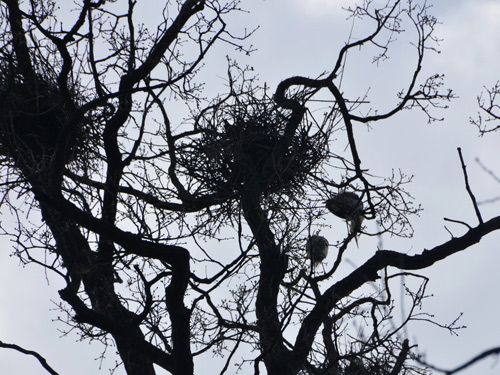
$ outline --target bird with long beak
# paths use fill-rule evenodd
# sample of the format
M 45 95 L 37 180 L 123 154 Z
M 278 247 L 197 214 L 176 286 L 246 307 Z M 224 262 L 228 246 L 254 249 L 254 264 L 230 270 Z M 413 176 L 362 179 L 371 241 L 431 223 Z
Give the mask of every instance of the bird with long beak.
M 364 219 L 364 210 L 362 200 L 357 194 L 353 192 L 341 191 L 333 196 L 333 197 L 325 201 L 326 208 L 335 215 L 345 220 L 349 225 L 349 234 L 358 233 L 361 229 L 361 225 Z M 355 236 L 355 240 L 357 244 L 357 239 Z

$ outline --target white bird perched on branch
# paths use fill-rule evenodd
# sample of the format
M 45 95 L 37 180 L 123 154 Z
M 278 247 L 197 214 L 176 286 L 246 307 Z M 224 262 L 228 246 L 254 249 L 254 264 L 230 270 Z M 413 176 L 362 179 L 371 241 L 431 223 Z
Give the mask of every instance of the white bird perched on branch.
M 306 249 L 308 258 L 312 260 L 314 266 L 320 263 L 327 257 L 328 251 L 329 243 L 327 239 L 318 235 L 314 235 L 309 237 L 306 243 Z
M 359 232 L 364 218 L 363 204 L 361 198 L 356 193 L 350 192 L 342 191 L 326 201 L 326 208 L 335 215 L 347 221 L 349 225 L 349 232 L 350 234 Z

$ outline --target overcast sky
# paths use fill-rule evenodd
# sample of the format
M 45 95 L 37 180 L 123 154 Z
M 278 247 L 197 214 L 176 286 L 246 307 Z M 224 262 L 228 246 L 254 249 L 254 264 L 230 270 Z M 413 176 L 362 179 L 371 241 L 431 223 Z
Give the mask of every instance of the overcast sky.
M 468 119 L 477 113 L 476 98 L 485 85 L 492 86 L 500 77 L 500 2 L 496 0 L 462 0 L 458 1 L 435 1 L 434 13 L 442 24 L 437 26 L 437 36 L 443 39 L 440 54 L 428 54 L 424 62 L 424 74 L 442 73 L 446 74 L 446 86 L 453 88 L 459 98 L 451 102 L 448 110 L 435 113 L 446 118 L 443 122 L 428 124 L 425 116 L 415 111 L 376 124 L 369 130 L 363 126 L 355 129 L 363 166 L 378 175 L 388 175 L 391 170 L 400 168 L 408 174 L 415 176 L 409 190 L 424 209 L 420 217 L 414 219 L 415 237 L 410 240 L 384 239 L 384 248 L 416 253 L 443 243 L 451 238 L 444 225 L 456 235 L 464 234 L 464 227 L 443 222 L 444 217 L 476 224 L 475 213 L 466 192 L 456 149 L 462 147 L 472 187 L 479 202 L 500 196 L 500 185 L 479 167 L 476 157 L 500 176 L 500 132 L 481 137 Z M 498 288 L 500 284 L 500 233 L 493 233 L 475 246 L 422 272 L 431 278 L 428 293 L 435 295 L 424 302 L 423 310 L 434 315 L 437 321 L 447 323 L 463 312 L 461 323 L 468 327 L 456 337 L 443 330 L 425 323 L 411 324 L 408 333 L 410 340 L 415 340 L 430 362 L 441 367 L 452 367 L 490 347 L 500 345 L 500 332 Z M 261 25 L 252 42 L 257 49 L 250 57 L 241 56 L 241 61 L 253 66 L 260 76 L 260 81 L 274 88 L 280 80 L 293 75 L 316 76 L 332 67 L 339 48 L 347 41 L 352 24 L 340 8 L 350 5 L 352 1 L 306 0 L 252 0 L 250 6 L 251 14 L 237 17 L 249 26 Z M 62 287 L 54 278 L 49 284 L 43 270 L 34 265 L 22 269 L 17 259 L 8 256 L 12 251 L 9 243 L 3 239 L 0 257 L 0 340 L 40 352 L 60 374 L 97 374 L 101 346 L 76 342 L 78 335 L 71 333 L 62 339 L 59 331 L 66 328 L 60 323 L 51 322 L 63 313 L 56 310 L 53 301 L 59 301 L 57 290 Z M 378 84 L 388 89 L 401 86 L 412 66 L 411 56 L 401 49 L 392 52 L 386 68 L 381 67 L 378 74 L 369 61 L 361 61 L 355 56 L 347 56 L 353 70 L 346 74 L 343 88 L 363 96 L 365 90 Z M 34 359 L 6 349 L 0 349 L 0 373 L 32 375 L 45 373 Z M 500 364 L 489 359 L 461 375 L 491 375 L 500 373 Z M 359 252 L 350 259 L 358 264 L 373 254 L 377 245 L 375 240 L 361 238 Z M 500 202 L 481 206 L 485 220 L 500 214 Z M 363 25 L 356 23 L 352 37 L 363 37 Z M 225 63 L 224 50 L 219 49 L 214 59 Z M 109 373 L 105 364 L 102 374 Z

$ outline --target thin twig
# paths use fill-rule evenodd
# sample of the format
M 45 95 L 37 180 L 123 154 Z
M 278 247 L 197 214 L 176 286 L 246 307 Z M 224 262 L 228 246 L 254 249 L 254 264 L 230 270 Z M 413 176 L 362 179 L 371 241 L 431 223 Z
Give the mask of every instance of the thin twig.
M 467 174 L 466 167 L 462 154 L 461 148 L 459 147 L 458 146 L 457 151 L 458 151 L 464 175 L 465 183 L 467 192 L 468 192 L 471 199 L 478 219 L 480 224 L 483 224 L 483 220 L 477 204 L 476 199 L 470 187 Z
M 472 229 L 472 227 L 468 224 L 462 221 L 452 219 L 448 218 L 445 217 L 444 220 L 449 222 L 461 224 L 465 226 L 469 229 Z

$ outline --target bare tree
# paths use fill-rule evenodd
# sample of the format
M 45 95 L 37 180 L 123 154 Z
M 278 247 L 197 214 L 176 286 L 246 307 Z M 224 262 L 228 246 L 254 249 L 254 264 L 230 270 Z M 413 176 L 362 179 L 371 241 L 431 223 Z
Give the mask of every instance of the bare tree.
M 465 234 L 414 255 L 380 249 L 360 267 L 340 277 L 346 254 L 360 236 L 412 236 L 411 216 L 420 211 L 404 188 L 412 180 L 403 174 L 378 178 L 363 168 L 354 133 L 356 125 L 383 121 L 404 110 L 421 109 L 431 122 L 437 119 L 432 111 L 454 97 L 451 91 L 442 88 L 442 76 L 420 77 L 424 53 L 435 48 L 434 29 L 436 22 L 425 5 L 396 0 L 376 9 L 371 1 L 349 10 L 351 17 L 364 19 L 374 27 L 366 37 L 345 44 L 329 71 L 315 78 L 296 76 L 283 79 L 274 91 L 258 86 L 251 71 L 228 59 L 227 91 L 208 101 L 204 99 L 197 76 L 208 53 L 219 42 L 250 53 L 249 34 L 237 35 L 226 22 L 231 13 L 240 11 L 238 1 L 179 0 L 165 4 L 160 23 L 152 29 L 143 25 L 136 11 L 137 1 L 83 1 L 74 5 L 73 22 L 62 22 L 55 2 L 2 0 L 0 88 L 3 208 L 15 213 L 24 208 L 30 209 L 30 222 L 19 220 L 17 229 L 3 229 L 17 241 L 16 254 L 25 262 L 39 264 L 64 279 L 66 287 L 59 292 L 69 325 L 106 346 L 115 345 L 127 374 L 155 374 L 155 365 L 173 374 L 193 374 L 196 360 L 216 353 L 225 359 L 216 373 L 225 373 L 232 364 L 260 373 L 263 364 L 269 374 L 425 374 L 429 370 L 412 360 L 418 353 L 400 331 L 412 319 L 423 319 L 415 312 L 426 296 L 427 279 L 415 272 L 466 249 L 500 227 L 500 216 L 484 221 L 470 189 L 463 159 L 464 177 L 479 220 Z M 376 62 L 386 58 L 392 42 L 408 27 L 414 31 L 415 66 L 405 88 L 395 94 L 395 104 L 385 111 L 372 108 L 367 96 L 345 97 L 340 85 L 347 52 L 370 45 L 378 51 Z M 329 267 L 314 266 L 310 238 L 328 230 L 324 219 L 333 215 L 347 222 L 345 237 L 328 247 L 336 250 L 336 261 Z M 417 288 L 405 290 L 411 306 L 404 321 L 396 324 L 391 314 L 395 306 L 390 289 L 403 277 L 417 280 Z M 318 99 L 330 103 L 322 116 L 311 110 Z M 378 229 L 370 232 L 364 222 L 376 220 Z M 369 327 L 368 332 L 351 328 L 360 324 Z M 454 322 L 443 326 L 451 331 L 459 328 Z M 183 104 L 189 111 L 178 115 Z

